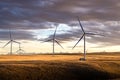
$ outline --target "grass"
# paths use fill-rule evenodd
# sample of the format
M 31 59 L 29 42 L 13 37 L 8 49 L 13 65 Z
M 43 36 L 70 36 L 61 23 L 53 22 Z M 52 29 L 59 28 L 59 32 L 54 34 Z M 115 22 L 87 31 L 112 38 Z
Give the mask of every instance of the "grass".
M 17 55 L 5 56 L 0 56 L 0 80 L 89 80 L 87 79 L 94 80 L 102 80 L 117 79 L 119 80 L 120 78 L 120 55 L 119 53 L 112 55 L 114 54 L 88 54 L 87 57 L 87 61 L 79 61 L 79 58 L 83 56 L 81 55 L 57 55 L 53 56 L 49 55 L 32 55 L 28 56 L 23 55 L 21 56 Z

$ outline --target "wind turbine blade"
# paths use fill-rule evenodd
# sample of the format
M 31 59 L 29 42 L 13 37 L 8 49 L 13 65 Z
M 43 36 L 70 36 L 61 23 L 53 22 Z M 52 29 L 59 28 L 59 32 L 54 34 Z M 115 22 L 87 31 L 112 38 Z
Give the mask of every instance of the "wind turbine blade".
M 53 39 L 55 38 L 57 29 L 57 25 L 56 28 L 54 32 Z
M 85 33 L 88 35 L 98 35 L 95 33 Z
M 82 36 L 74 46 L 72 49 L 74 49 L 76 46 L 81 40 L 85 35 L 84 33 Z
M 85 33 L 88 35 L 95 35 L 104 36 L 104 35 L 96 33 Z
M 51 39 L 47 40 L 42 42 L 49 42 L 53 40 L 54 39 Z
M 18 53 L 20 51 L 18 50 L 15 52 Z
M 11 40 L 15 43 L 16 43 L 20 44 L 21 43 L 13 40 Z
M 15 52 L 17 53 L 25 53 L 25 51 L 21 49 L 20 49 Z
M 55 41 L 60 47 L 64 49 L 60 43 L 56 40 Z
M 21 49 L 21 51 L 25 52 L 25 51 Z
M 104 35 L 96 33 L 94 34 L 93 35 L 105 36 Z
M 79 17 L 77 17 L 79 22 L 79 24 L 83 32 L 85 33 L 85 32 L 81 23 Z
M 9 29 L 10 40 L 12 40 L 12 36 L 10 28 Z
M 4 45 L 3 48 L 7 46 L 11 41 L 10 41 Z

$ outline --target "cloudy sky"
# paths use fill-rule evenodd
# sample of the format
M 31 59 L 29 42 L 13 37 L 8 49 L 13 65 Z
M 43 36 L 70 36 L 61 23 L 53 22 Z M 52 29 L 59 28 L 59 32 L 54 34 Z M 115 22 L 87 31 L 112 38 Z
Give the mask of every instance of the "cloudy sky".
M 56 44 L 55 46 L 56 52 L 83 52 L 83 40 L 78 44 L 74 50 L 71 49 L 79 39 L 82 35 L 82 32 L 78 22 L 76 16 L 79 16 L 80 19 L 85 31 L 88 32 L 98 33 L 104 35 L 104 38 L 103 36 L 95 35 L 87 35 L 86 37 L 87 41 L 87 52 L 116 51 L 120 51 L 120 36 L 119 38 L 120 32 L 120 0 L 0 0 L 0 47 L 4 46 L 9 40 L 9 31 L 7 30 L 11 29 L 12 34 L 12 38 L 17 41 L 22 43 L 22 49 L 23 49 L 28 53 L 33 53 L 31 52 L 40 53 L 48 53 L 52 52 L 52 43 L 50 42 L 43 42 L 45 41 L 52 38 L 56 26 L 58 27 L 56 35 L 56 39 L 60 42 L 64 49 L 62 49 Z M 4 48 L 0 48 L 0 53 L 7 53 L 9 52 L 9 48 L 10 46 L 9 45 Z M 13 49 L 14 53 L 18 48 L 18 45 L 14 43 Z

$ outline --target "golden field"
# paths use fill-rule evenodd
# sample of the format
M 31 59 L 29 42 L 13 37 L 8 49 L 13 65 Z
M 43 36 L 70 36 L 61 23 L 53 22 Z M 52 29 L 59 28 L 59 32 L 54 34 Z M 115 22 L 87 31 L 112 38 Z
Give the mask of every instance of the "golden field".
M 96 53 L 92 54 L 87 54 L 87 60 L 85 61 L 79 61 L 80 58 L 84 56 L 81 54 L 76 54 L 62 55 L 64 54 L 58 55 L 53 55 L 55 56 L 49 55 L 1 55 L 0 58 L 0 80 L 89 80 L 87 79 L 92 80 L 120 80 L 120 53 Z

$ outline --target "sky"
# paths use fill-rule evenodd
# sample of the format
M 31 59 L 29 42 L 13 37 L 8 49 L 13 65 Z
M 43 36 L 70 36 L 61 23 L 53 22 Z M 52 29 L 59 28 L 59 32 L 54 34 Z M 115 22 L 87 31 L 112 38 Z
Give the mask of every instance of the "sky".
M 77 45 L 75 49 L 72 49 L 72 48 L 82 35 L 82 31 L 79 25 L 79 23 L 76 16 L 79 16 L 80 20 L 85 31 L 88 32 L 96 33 L 104 35 L 105 36 L 93 35 L 87 35 L 86 38 L 87 47 L 86 51 L 89 52 L 116 52 L 120 51 L 120 36 L 119 38 L 120 32 L 120 0 L 0 0 L 0 52 L 1 54 L 5 54 L 9 53 L 10 45 L 8 45 L 4 48 L 2 48 L 9 40 L 9 28 L 11 31 L 12 35 L 12 39 L 21 43 L 22 50 L 23 49 L 24 49 L 26 53 L 52 53 L 52 43 L 50 42 L 44 42 L 49 39 L 53 38 L 53 34 L 56 26 L 58 27 L 56 35 L 56 40 L 60 42 L 64 49 L 61 49 L 60 45 L 55 44 L 55 52 L 60 53 L 58 52 L 63 53 L 67 52 L 70 53 L 79 52 L 83 52 L 83 41 L 82 39 L 78 45 Z M 14 43 L 13 46 L 13 52 L 15 53 L 18 49 L 18 44 Z

